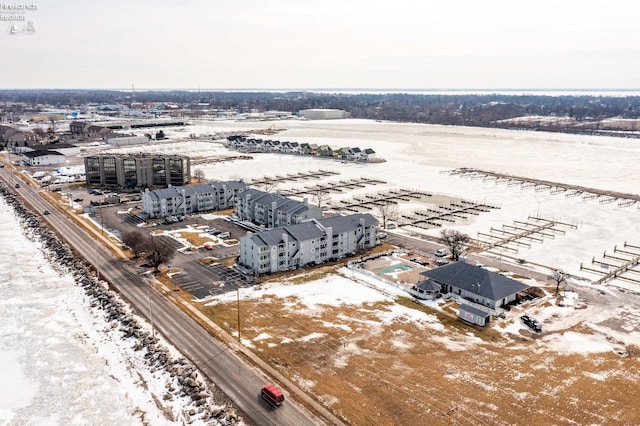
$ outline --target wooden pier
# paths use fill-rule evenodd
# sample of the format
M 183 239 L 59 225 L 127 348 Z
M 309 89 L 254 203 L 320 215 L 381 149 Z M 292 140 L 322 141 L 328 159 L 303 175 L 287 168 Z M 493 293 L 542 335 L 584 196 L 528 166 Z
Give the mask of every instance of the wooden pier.
M 640 278 L 635 276 L 631 277 L 630 274 L 640 274 L 640 269 L 633 269 L 640 265 L 640 246 L 631 244 L 624 242 L 622 249 L 614 246 L 613 254 L 604 252 L 601 258 L 593 257 L 590 264 L 600 266 L 600 270 L 581 264 L 579 269 L 602 275 L 602 277 L 594 281 L 593 284 L 601 284 L 614 279 L 640 284 Z
M 545 237 L 553 239 L 557 235 L 564 235 L 567 229 L 577 229 L 577 225 L 542 218 L 529 216 L 526 221 L 514 221 L 514 225 L 503 225 L 501 229 L 497 228 L 491 227 L 489 233 L 478 232 L 477 243 L 485 252 L 497 248 L 514 253 L 518 253 L 518 247 L 525 247 L 530 248 L 532 243 L 543 243 Z
M 468 219 L 469 215 L 478 215 L 483 212 L 488 212 L 494 209 L 499 209 L 500 207 L 496 205 L 492 205 L 482 202 L 477 202 L 466 200 L 462 200 L 458 202 L 452 202 L 448 205 L 441 205 L 434 208 L 428 208 L 424 210 L 418 210 L 408 214 L 401 214 L 402 221 L 398 226 L 413 226 L 425 229 L 430 229 L 442 226 L 444 222 L 450 223 L 454 223 L 459 220 L 464 220 Z
M 288 196 L 312 195 L 320 192 L 326 192 L 341 193 L 344 189 L 351 190 L 353 189 L 364 188 L 369 185 L 387 184 L 386 182 L 378 179 L 362 177 L 347 180 L 343 180 L 325 183 L 326 184 L 318 184 L 311 186 L 306 186 L 303 188 L 299 188 L 281 191 L 281 195 Z
M 571 197 L 581 195 L 584 200 L 598 199 L 601 204 L 617 202 L 619 207 L 628 207 L 638 203 L 640 209 L 640 195 L 619 192 L 568 184 L 517 176 L 471 168 L 459 168 L 443 172 L 450 175 L 455 175 L 472 179 L 481 179 L 484 181 L 493 181 L 497 184 L 505 183 L 509 186 L 519 186 L 523 189 L 528 188 L 533 188 L 537 191 L 549 191 L 553 194 L 557 194 L 564 193 L 566 197 Z
M 351 211 L 356 213 L 373 209 L 377 207 L 392 204 L 397 204 L 401 201 L 407 202 L 419 200 L 426 197 L 429 197 L 433 194 L 420 190 L 400 189 L 384 191 L 376 194 L 369 194 L 359 195 L 352 197 L 352 201 L 341 200 L 331 206 L 337 210 L 344 210 Z
M 288 174 L 284 176 L 276 175 L 272 177 L 268 176 L 264 176 L 263 178 L 255 178 L 250 181 L 249 184 L 254 185 L 272 184 L 293 181 L 304 180 L 319 179 L 325 177 L 339 175 L 340 173 L 338 172 L 322 170 L 317 171 L 301 172 L 294 174 Z

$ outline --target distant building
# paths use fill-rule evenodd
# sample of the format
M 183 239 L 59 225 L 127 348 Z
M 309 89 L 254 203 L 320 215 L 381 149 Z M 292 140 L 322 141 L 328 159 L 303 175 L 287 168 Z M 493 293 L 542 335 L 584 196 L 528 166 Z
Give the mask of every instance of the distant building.
M 262 225 L 266 228 L 274 228 L 299 223 L 305 220 L 322 218 L 322 212 L 320 208 L 310 205 L 306 202 L 300 202 L 285 197 L 281 195 L 262 191 L 255 189 L 248 189 L 239 194 L 236 207 L 237 211 L 237 216 L 242 220 L 249 221 L 257 225 Z
M 240 239 L 240 251 L 239 264 L 243 267 L 258 275 L 290 270 L 340 259 L 355 254 L 361 250 L 366 250 L 374 247 L 378 244 L 377 233 L 377 220 L 369 214 L 357 214 L 348 216 L 335 216 L 331 218 L 320 220 L 314 219 L 295 224 L 248 235 Z
M 133 188 L 141 188 L 179 186 L 189 185 L 190 181 L 190 158 L 181 155 L 145 154 L 99 154 L 85 157 L 86 184 L 93 185 Z
M 214 182 L 198 185 L 170 187 L 151 191 L 146 189 L 142 198 L 144 212 L 151 218 L 161 217 L 233 208 L 235 204 L 238 193 L 246 188 L 246 184 L 239 181 L 230 181 L 226 182 Z
M 343 110 L 335 109 L 307 109 L 305 110 L 300 110 L 299 115 L 304 118 L 311 120 L 343 119 L 350 116 L 349 112 Z
M 78 121 L 74 121 L 70 123 L 69 128 L 71 134 L 76 135 L 83 138 L 95 139 L 99 139 L 106 140 L 112 132 L 112 129 L 105 126 L 97 125 L 93 124 L 89 122 Z
M 72 144 L 66 143 L 51 143 L 53 144 L 38 145 L 27 149 L 27 152 L 31 150 L 38 151 L 55 151 L 60 153 L 66 156 L 71 155 L 76 155 L 80 154 L 80 148 Z
M 291 112 L 285 111 L 265 111 L 263 114 L 264 118 L 273 119 L 277 119 L 290 118 L 292 114 Z
M 66 163 L 66 159 L 65 155 L 55 151 L 30 151 L 23 154 L 23 163 L 32 166 L 42 166 L 62 164 Z
M 33 132 L 29 131 L 24 131 L 11 128 L 5 131 L 3 135 L 3 138 L 9 148 L 14 149 L 22 147 L 32 147 L 40 145 L 37 135 Z
M 114 146 L 122 146 L 131 145 L 146 144 L 149 142 L 149 138 L 145 136 L 127 135 L 123 135 L 113 134 L 106 139 L 106 144 Z

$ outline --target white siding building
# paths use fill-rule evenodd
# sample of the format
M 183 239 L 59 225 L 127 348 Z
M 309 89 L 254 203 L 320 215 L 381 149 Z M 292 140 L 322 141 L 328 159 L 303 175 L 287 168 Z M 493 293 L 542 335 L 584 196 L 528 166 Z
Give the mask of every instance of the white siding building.
M 238 193 L 246 188 L 246 184 L 238 181 L 227 181 L 188 186 L 171 187 L 152 191 L 146 190 L 143 195 L 143 210 L 151 218 L 156 218 L 174 215 L 181 215 L 207 211 L 228 209 L 234 207 Z
M 32 151 L 23 153 L 23 163 L 32 166 L 42 166 L 62 164 L 66 163 L 66 157 L 62 154 L 58 152 L 54 151 Z
M 240 265 L 257 275 L 290 270 L 310 265 L 320 264 L 328 261 L 337 260 L 356 253 L 361 250 L 367 250 L 377 245 L 377 220 L 369 214 L 357 214 L 348 216 L 336 216 L 322 220 L 311 220 L 296 224 L 248 235 L 240 239 Z
M 304 118 L 311 120 L 341 119 L 347 118 L 350 116 L 349 112 L 343 110 L 335 109 L 307 109 L 305 110 L 300 110 L 299 115 Z

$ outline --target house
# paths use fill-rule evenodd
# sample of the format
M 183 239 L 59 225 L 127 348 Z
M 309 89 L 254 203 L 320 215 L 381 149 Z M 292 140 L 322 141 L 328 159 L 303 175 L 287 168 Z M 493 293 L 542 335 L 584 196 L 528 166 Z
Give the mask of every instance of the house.
M 376 154 L 374 150 L 370 148 L 367 148 L 361 152 L 360 156 L 360 160 L 366 161 L 370 161 L 374 159 Z
M 337 158 L 346 158 L 346 154 L 350 148 L 348 147 L 342 147 L 335 150 L 334 151 L 333 155 Z
M 516 300 L 519 293 L 528 289 L 528 285 L 476 265 L 469 264 L 464 261 L 457 261 L 420 274 L 427 280 L 431 280 L 443 287 L 440 292 L 444 295 L 451 295 L 463 301 L 470 302 L 489 309 L 494 310 Z
M 348 216 L 335 216 L 331 218 L 320 220 L 312 219 L 299 223 L 260 232 L 254 234 L 250 233 L 240 239 L 240 251 L 239 264 L 246 269 L 257 275 L 290 270 L 310 265 L 314 265 L 342 258 L 373 247 L 377 244 L 377 225 L 378 221 L 369 214 L 357 214 Z
M 352 147 L 347 150 L 345 154 L 345 158 L 349 160 L 359 160 L 362 152 L 360 148 L 358 147 Z
M 35 133 L 28 131 L 22 131 L 19 130 L 15 131 L 7 131 L 4 136 L 8 146 L 11 148 L 26 147 L 32 147 L 38 145 L 37 136 Z
M 316 150 L 316 154 L 320 156 L 333 156 L 333 151 L 330 146 L 326 145 L 320 145 Z

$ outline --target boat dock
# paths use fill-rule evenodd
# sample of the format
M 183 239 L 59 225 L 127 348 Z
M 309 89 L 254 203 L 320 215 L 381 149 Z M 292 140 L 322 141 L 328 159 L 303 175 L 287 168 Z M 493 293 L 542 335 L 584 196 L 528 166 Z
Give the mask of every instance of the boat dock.
M 493 182 L 496 184 L 505 184 L 509 186 L 519 186 L 524 189 L 527 188 L 533 188 L 536 192 L 549 191 L 553 194 L 560 194 L 564 193 L 565 197 L 569 197 L 582 196 L 583 200 L 598 200 L 601 204 L 617 202 L 619 207 L 629 207 L 637 203 L 640 209 L 640 195 L 599 189 L 594 188 L 523 177 L 471 168 L 459 168 L 443 172 L 450 175 L 456 175 L 476 180 L 480 179 L 486 182 Z
M 499 209 L 500 207 L 496 205 L 492 205 L 482 202 L 477 202 L 465 200 L 461 200 L 457 202 L 452 202 L 448 205 L 441 205 L 434 208 L 428 208 L 424 210 L 418 210 L 408 214 L 402 214 L 400 217 L 406 221 L 398 224 L 400 226 L 413 226 L 425 229 L 430 229 L 443 226 L 443 222 L 454 223 L 459 219 L 466 220 L 471 215 L 478 215 L 483 212 L 489 212 L 493 209 Z
M 395 189 L 373 194 L 359 195 L 352 197 L 352 201 L 341 200 L 331 206 L 337 210 L 346 210 L 358 213 L 376 208 L 377 207 L 392 204 L 397 204 L 401 201 L 407 202 L 414 201 L 418 201 L 426 197 L 430 197 L 432 194 L 421 190 L 401 189 Z
M 591 264 L 600 267 L 597 269 L 585 266 L 581 262 L 580 269 L 597 274 L 602 275 L 602 277 L 594 281 L 593 284 L 601 284 L 614 279 L 618 279 L 633 283 L 640 284 L 640 270 L 634 268 L 640 265 L 640 246 L 631 244 L 624 242 L 622 249 L 614 245 L 613 253 L 604 252 L 601 258 L 592 257 Z
M 254 185 L 275 184 L 285 182 L 302 180 L 315 179 L 319 179 L 323 177 L 338 175 L 341 174 L 338 172 L 323 170 L 317 170 L 319 171 L 301 172 L 293 174 L 288 174 L 284 176 L 276 175 L 272 177 L 268 176 L 264 176 L 263 178 L 255 178 L 250 181 L 249 184 Z
M 501 229 L 497 228 L 491 227 L 489 233 L 478 232 L 477 244 L 484 251 L 489 251 L 493 249 L 506 250 L 513 253 L 518 253 L 518 247 L 525 247 L 530 248 L 532 243 L 543 243 L 544 238 L 549 238 L 554 239 L 556 235 L 564 235 L 567 229 L 577 229 L 577 225 L 542 218 L 529 216 L 526 221 L 514 221 L 514 225 L 503 225 Z
M 281 194 L 285 196 L 289 196 L 312 195 L 321 192 L 326 192 L 341 193 L 344 189 L 351 190 L 351 189 L 364 188 L 369 185 L 386 184 L 387 182 L 378 179 L 362 177 L 346 180 L 342 180 L 309 186 L 302 188 L 281 191 Z

